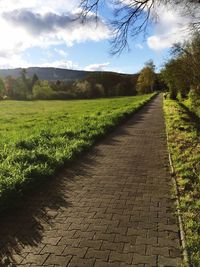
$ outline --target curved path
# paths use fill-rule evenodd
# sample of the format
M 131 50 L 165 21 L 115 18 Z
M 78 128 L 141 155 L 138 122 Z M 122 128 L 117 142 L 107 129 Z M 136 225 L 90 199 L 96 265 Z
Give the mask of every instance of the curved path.
M 143 108 L 126 123 L 119 127 L 111 134 L 97 145 L 87 154 L 78 160 L 71 166 L 60 174 L 39 192 L 35 192 L 27 198 L 26 202 L 21 205 L 21 210 L 14 211 L 0 220 L 0 266 L 70 266 L 102 267 L 135 266 L 141 267 L 154 266 L 178 266 L 181 261 L 181 255 L 177 221 L 174 215 L 174 202 L 172 198 L 172 184 L 169 170 L 164 121 L 162 107 L 162 97 L 158 96 Z

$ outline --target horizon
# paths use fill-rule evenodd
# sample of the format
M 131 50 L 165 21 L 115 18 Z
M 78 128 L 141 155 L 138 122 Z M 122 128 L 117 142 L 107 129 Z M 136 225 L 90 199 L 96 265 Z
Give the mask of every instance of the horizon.
M 30 66 L 32 67 L 27 67 L 23 68 L 25 67 L 8 68 L 0 68 L 0 70 L 15 70 L 22 69 L 20 70 L 27 69 L 25 70 L 30 69 L 35 69 L 33 68 L 41 69 L 39 68 L 44 69 L 55 69 L 71 71 L 86 72 L 90 73 L 93 72 L 109 72 L 121 74 L 130 75 L 139 74 L 139 72 L 133 73 L 124 73 L 115 71 L 103 70 L 96 70 L 92 71 L 81 69 L 73 69 L 67 68 L 55 67 L 51 67 L 45 66 L 47 67 L 35 66 Z

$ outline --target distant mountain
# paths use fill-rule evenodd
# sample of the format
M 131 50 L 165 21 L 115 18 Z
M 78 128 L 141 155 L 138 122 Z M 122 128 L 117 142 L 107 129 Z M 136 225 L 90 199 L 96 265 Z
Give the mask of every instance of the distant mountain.
M 42 80 L 47 80 L 51 81 L 56 80 L 73 80 L 85 78 L 87 75 L 91 73 L 92 72 L 85 71 L 73 70 L 56 68 L 48 67 L 31 67 L 26 69 L 27 73 L 27 77 L 31 77 L 35 74 Z M 8 76 L 19 77 L 21 74 L 22 68 L 17 68 L 15 69 L 0 69 L 0 77 L 4 77 L 3 78 Z

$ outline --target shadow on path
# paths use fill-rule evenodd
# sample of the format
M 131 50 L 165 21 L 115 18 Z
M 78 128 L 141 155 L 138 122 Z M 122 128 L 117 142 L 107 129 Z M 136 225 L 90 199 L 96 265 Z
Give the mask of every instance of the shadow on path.
M 83 176 L 87 176 L 87 171 L 94 160 L 87 154 L 82 161 L 74 162 L 70 168 L 60 173 L 60 174 L 44 182 L 40 188 L 36 188 L 34 191 L 29 193 L 29 196 L 24 196 L 23 201 L 16 204 L 14 209 L 10 209 L 1 215 L 0 224 L 0 266 L 15 266 L 16 259 L 18 260 L 18 255 L 26 246 L 26 252 L 33 251 L 38 252 L 38 244 L 41 244 L 44 232 L 52 229 L 54 225 L 54 219 L 58 214 L 58 212 L 73 206 L 68 199 L 68 192 L 70 191 L 70 184 L 75 183 L 74 177 Z M 66 186 L 68 182 L 69 186 Z

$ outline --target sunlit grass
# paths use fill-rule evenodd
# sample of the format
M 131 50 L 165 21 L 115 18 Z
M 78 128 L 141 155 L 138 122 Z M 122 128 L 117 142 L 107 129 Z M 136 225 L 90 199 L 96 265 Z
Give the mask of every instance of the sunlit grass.
M 109 130 L 135 111 L 149 99 L 153 95 L 146 95 L 142 96 L 114 98 L 112 99 L 86 100 L 66 101 L 4 101 L 0 102 L 0 156 L 1 160 L 0 167 L 0 205 L 1 210 L 11 198 L 11 196 L 16 195 L 23 191 L 28 187 L 32 186 L 37 182 L 41 182 L 45 177 L 49 177 L 60 167 L 74 158 L 74 156 L 90 146 L 101 136 L 105 135 Z
M 167 130 L 169 134 L 169 146 L 177 176 L 180 194 L 181 211 L 184 223 L 186 233 L 188 249 L 191 257 L 192 265 L 190 266 L 200 266 L 200 134 L 196 122 L 193 121 L 186 109 L 177 102 L 170 100 L 166 100 L 164 106 Z

